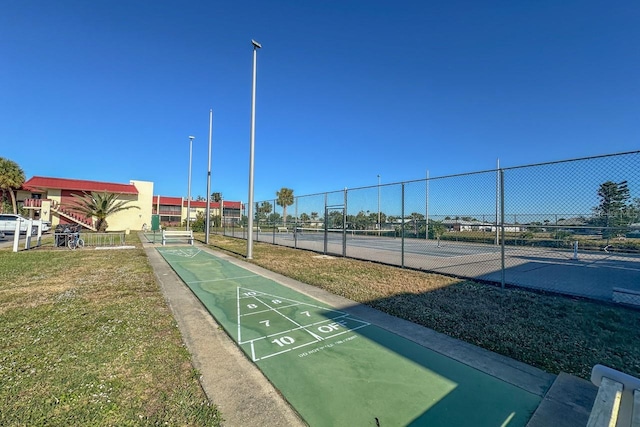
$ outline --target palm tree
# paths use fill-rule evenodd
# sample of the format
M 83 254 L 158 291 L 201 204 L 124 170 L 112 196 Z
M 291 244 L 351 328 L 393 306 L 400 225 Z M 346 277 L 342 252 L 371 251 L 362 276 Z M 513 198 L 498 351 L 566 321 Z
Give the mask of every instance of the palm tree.
M 282 186 L 281 190 L 276 192 L 277 199 L 276 201 L 277 205 L 283 207 L 283 225 L 287 226 L 286 225 L 287 211 L 287 206 L 294 204 L 294 196 L 293 194 L 294 190 Z
M 108 226 L 107 217 L 121 211 L 133 208 L 140 209 L 138 206 L 125 206 L 129 201 L 118 200 L 118 195 L 111 193 L 91 193 L 83 192 L 83 195 L 72 194 L 77 199 L 75 204 L 69 208 L 88 217 L 95 217 L 96 221 L 95 226 L 98 232 L 105 232 Z
M 23 171 L 18 164 L 11 160 L 0 157 L 0 189 L 3 193 L 8 192 L 10 196 L 14 215 L 18 213 L 15 191 L 20 188 L 25 181 L 25 176 Z

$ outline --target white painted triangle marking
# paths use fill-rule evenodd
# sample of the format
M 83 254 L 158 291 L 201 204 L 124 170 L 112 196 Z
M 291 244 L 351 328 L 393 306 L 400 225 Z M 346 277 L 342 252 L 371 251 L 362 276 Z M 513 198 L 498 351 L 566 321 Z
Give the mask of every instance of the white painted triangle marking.
M 238 345 L 249 344 L 251 353 L 252 360 L 256 361 L 280 354 L 325 340 L 348 332 L 357 330 L 369 325 L 370 323 L 351 317 L 348 313 L 338 310 L 326 307 L 303 302 L 280 296 L 247 288 L 237 287 L 237 313 Z M 262 336 L 244 341 L 242 338 L 242 317 L 257 314 L 256 312 L 241 314 L 241 300 L 246 300 L 248 299 L 255 300 L 267 308 L 258 312 L 259 313 L 273 312 L 282 317 L 292 324 L 292 328 L 288 330 L 281 330 L 275 333 Z M 315 341 L 307 343 L 298 346 L 259 357 L 256 353 L 255 344 L 263 340 L 301 330 L 302 330 L 311 336 Z M 302 306 L 337 314 L 337 316 L 328 318 L 325 320 L 304 325 L 297 322 L 280 311 L 280 310 L 295 306 Z M 345 330 L 325 337 L 321 336 L 308 328 L 336 321 L 348 330 Z M 270 298 L 273 300 L 285 301 L 289 303 L 283 306 L 273 307 L 260 298 Z M 346 326 L 347 320 L 351 322 L 355 322 L 359 325 L 353 327 Z M 336 319 L 345 319 L 340 321 Z

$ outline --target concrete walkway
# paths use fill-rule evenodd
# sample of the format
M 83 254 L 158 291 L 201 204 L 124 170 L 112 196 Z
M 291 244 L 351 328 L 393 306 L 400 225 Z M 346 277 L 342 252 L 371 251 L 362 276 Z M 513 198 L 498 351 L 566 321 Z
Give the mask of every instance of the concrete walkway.
M 214 402 L 223 414 L 225 426 L 271 426 L 278 427 L 306 425 L 259 370 L 243 353 L 219 326 L 206 309 L 164 260 L 152 244 L 144 244 L 146 253 L 153 268 L 161 289 L 174 315 L 186 346 L 191 354 L 194 366 L 201 374 L 201 384 L 210 401 Z
M 228 426 L 268 425 L 279 426 L 305 425 L 302 420 L 258 369 L 219 326 L 187 286 L 183 283 L 155 249 L 153 244 L 143 244 L 163 292 L 173 312 L 186 344 L 192 355 L 194 365 L 202 374 L 201 383 L 209 398 L 219 406 Z M 322 290 L 293 280 L 223 254 L 200 247 L 198 248 L 334 307 L 342 310 L 439 353 L 542 397 L 542 403 L 531 419 L 528 427 L 538 427 L 553 424 L 559 427 L 585 426 L 596 388 L 586 381 L 564 374 L 556 377 L 540 370 L 505 357 L 498 355 L 340 297 L 327 293 Z

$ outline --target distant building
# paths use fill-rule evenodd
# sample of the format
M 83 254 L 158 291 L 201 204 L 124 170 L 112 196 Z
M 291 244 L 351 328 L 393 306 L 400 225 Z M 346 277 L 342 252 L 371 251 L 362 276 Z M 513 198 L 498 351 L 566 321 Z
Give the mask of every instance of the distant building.
M 187 218 L 188 202 L 186 198 L 176 197 L 169 197 L 157 195 L 153 197 L 153 206 L 152 213 L 160 215 L 160 223 L 166 226 L 173 226 L 180 225 Z M 226 226 L 238 225 L 242 217 L 242 203 L 235 201 L 222 201 L 218 202 L 210 202 L 210 214 L 213 216 L 220 216 L 222 207 L 222 224 Z M 206 201 L 191 200 L 190 205 L 191 211 L 189 217 L 191 222 L 197 218 L 198 213 L 206 214 Z
M 448 231 L 454 232 L 467 231 L 473 231 L 496 232 L 496 224 L 488 222 L 483 222 L 475 220 L 469 221 L 455 219 L 446 219 L 441 221 Z M 504 232 L 519 232 L 523 231 L 523 226 L 516 224 L 512 224 L 504 223 Z M 497 227 L 501 228 L 503 226 L 499 225 Z
M 94 220 L 72 211 L 71 207 L 77 200 L 74 194 L 81 196 L 85 193 L 112 193 L 118 195 L 118 200 L 128 201 L 127 206 L 137 206 L 139 209 L 128 209 L 114 214 L 108 218 L 108 231 L 141 230 L 145 224 L 150 227 L 152 215 L 159 215 L 161 224 L 165 226 L 180 226 L 187 217 L 187 200 L 181 197 L 153 196 L 153 182 L 132 180 L 127 184 L 71 179 L 34 176 L 25 182 L 17 193 L 18 206 L 29 212 L 27 217 L 51 222 L 52 227 L 62 224 L 78 224 L 86 229 L 95 231 Z M 220 216 L 222 204 L 223 223 L 227 225 L 236 224 L 240 221 L 242 213 L 242 202 L 222 201 L 210 203 L 210 213 L 214 216 Z M 197 212 L 206 213 L 206 201 L 197 201 L 191 200 L 191 221 L 195 219 Z

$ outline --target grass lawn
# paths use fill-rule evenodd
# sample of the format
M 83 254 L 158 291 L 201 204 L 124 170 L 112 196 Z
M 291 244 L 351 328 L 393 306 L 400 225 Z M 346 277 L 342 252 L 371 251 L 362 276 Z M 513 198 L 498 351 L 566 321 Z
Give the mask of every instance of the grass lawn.
M 0 250 L 0 386 L 0 426 L 56 425 L 173 425 L 216 426 L 221 424 L 221 417 L 215 406 L 209 403 L 198 381 L 199 373 L 193 369 L 176 324 L 157 284 L 143 249 L 97 251 L 85 249 L 73 251 L 40 249 L 15 253 L 6 249 Z
M 316 253 L 255 242 L 252 262 L 268 269 L 443 333 L 540 368 L 551 373 L 567 372 L 589 380 L 592 366 L 601 363 L 640 378 L 640 311 L 627 308 L 560 296 L 540 294 L 518 289 L 501 290 L 497 287 L 454 278 L 344 258 L 323 259 L 316 257 Z M 246 254 L 246 241 L 211 234 L 210 245 L 239 256 Z
M 98 251 L 92 250 L 52 250 L 45 248 L 14 253 L 7 249 L 0 251 L 0 425 L 221 425 L 221 415 L 207 399 L 198 382 L 199 373 L 194 370 L 174 320 L 159 289 L 143 249 Z M 495 287 L 454 278 L 344 258 L 320 259 L 316 253 L 255 242 L 253 263 L 293 278 L 554 373 L 567 372 L 588 379 L 593 365 L 599 362 L 640 377 L 640 347 L 638 343 L 640 311 L 582 300 L 511 289 L 503 291 Z M 211 246 L 242 257 L 246 250 L 246 241 L 211 235 Z

